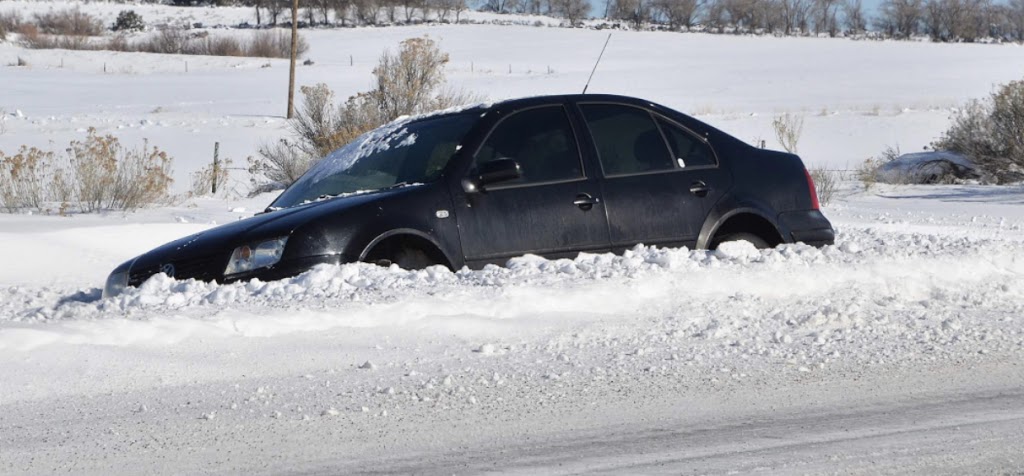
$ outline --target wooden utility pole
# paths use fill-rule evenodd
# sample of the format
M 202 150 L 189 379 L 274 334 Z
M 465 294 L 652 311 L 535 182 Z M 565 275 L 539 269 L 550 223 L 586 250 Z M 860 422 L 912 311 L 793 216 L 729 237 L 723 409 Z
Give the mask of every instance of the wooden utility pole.
M 291 42 L 288 100 L 287 118 L 290 119 L 294 116 L 294 100 L 295 78 L 295 71 L 297 58 L 298 24 L 298 10 L 299 0 L 292 0 L 292 19 Z
M 218 183 L 217 180 L 219 173 L 219 142 L 215 142 L 213 161 L 213 167 L 211 193 L 216 196 Z

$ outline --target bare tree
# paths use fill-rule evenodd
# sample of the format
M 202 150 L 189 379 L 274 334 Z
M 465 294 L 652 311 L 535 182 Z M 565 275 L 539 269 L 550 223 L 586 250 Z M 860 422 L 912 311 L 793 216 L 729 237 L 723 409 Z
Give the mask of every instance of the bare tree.
M 420 0 L 397 0 L 397 4 L 398 2 L 402 8 L 405 23 L 411 23 L 415 16 L 415 14 L 418 9 L 422 9 L 424 3 Z
M 905 39 L 909 38 L 918 32 L 923 18 L 923 0 L 884 0 L 879 7 L 879 15 L 877 19 L 876 26 L 892 37 Z
M 544 13 L 552 13 L 553 7 L 552 2 L 546 2 L 542 0 L 524 0 L 519 2 L 521 9 L 526 13 L 537 15 Z
M 612 18 L 627 21 L 636 29 L 640 29 L 645 23 L 651 22 L 651 7 L 650 0 L 614 0 L 612 11 Z
M 779 33 L 785 30 L 786 22 L 784 16 L 784 11 L 782 7 L 782 0 L 763 0 L 758 3 L 758 12 L 757 16 L 764 31 L 768 33 L 775 34 Z
M 333 9 L 336 22 L 341 26 L 345 26 L 353 7 L 353 0 L 331 0 L 332 9 Z
M 1009 36 L 1012 39 L 1019 42 L 1024 41 L 1024 0 L 1010 0 L 1005 7 L 1005 14 L 1007 21 L 1007 25 Z
M 330 19 L 329 17 L 330 13 L 333 8 L 333 4 L 332 0 L 313 0 L 313 6 L 321 16 L 324 25 L 330 24 Z
M 672 30 L 682 29 L 689 30 L 695 25 L 699 10 L 704 3 L 704 0 L 654 0 L 652 7 L 656 13 L 661 16 Z
M 353 9 L 356 21 L 360 24 L 367 25 L 377 25 L 381 9 L 380 3 L 376 0 L 353 0 Z
M 261 25 L 262 20 L 261 15 L 261 9 L 264 9 L 266 6 L 266 0 L 246 0 L 243 5 L 254 7 L 256 15 L 256 19 L 257 25 Z
M 452 1 L 446 0 L 429 0 L 427 5 L 431 5 L 436 12 L 437 21 L 442 22 L 446 22 L 453 9 Z
M 273 25 L 277 25 L 279 18 L 286 8 L 290 8 L 290 1 L 287 5 L 284 0 L 266 0 L 266 8 L 270 17 L 270 23 Z
M 759 0 L 722 0 L 722 5 L 728 17 L 729 22 L 735 27 L 737 33 L 748 31 L 754 31 L 761 26 L 757 14 Z
M 837 13 L 839 4 L 837 0 L 815 0 L 814 5 L 815 29 L 815 34 L 827 33 L 832 37 L 836 36 L 838 30 Z
M 946 25 L 947 26 L 946 18 L 948 14 L 946 7 L 946 2 L 942 0 L 927 0 L 924 6 L 923 22 L 925 33 L 928 34 L 932 41 L 948 41 Z
M 570 24 L 575 25 L 580 23 L 590 13 L 590 3 L 586 0 L 551 0 L 550 4 L 550 8 L 552 12 L 566 19 Z
M 452 3 L 452 7 L 455 13 L 455 22 L 459 24 L 461 14 L 467 10 L 468 6 L 466 0 L 450 0 Z
M 520 8 L 519 6 L 520 2 L 517 0 L 485 0 L 481 5 L 481 9 L 491 11 L 497 13 L 508 13 L 516 10 Z
M 846 31 L 851 34 L 861 34 L 867 31 L 867 20 L 862 0 L 845 0 L 842 5 L 843 15 Z
M 707 0 L 705 11 L 705 21 L 708 27 L 714 29 L 719 33 L 723 33 L 724 29 L 728 22 L 728 15 L 724 7 L 723 0 Z

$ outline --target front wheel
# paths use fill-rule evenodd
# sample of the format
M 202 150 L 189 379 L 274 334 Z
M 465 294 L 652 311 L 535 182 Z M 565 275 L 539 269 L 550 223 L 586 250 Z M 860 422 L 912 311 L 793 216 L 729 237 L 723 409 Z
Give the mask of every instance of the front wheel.
M 771 248 L 770 244 L 759 236 L 751 233 L 742 232 L 727 235 L 715 240 L 711 249 L 716 249 L 723 243 L 729 242 L 746 241 L 752 244 L 756 249 L 764 249 Z
M 430 266 L 439 264 L 434 260 L 425 252 L 419 249 L 413 248 L 404 248 L 397 251 L 391 261 L 402 269 L 409 270 L 415 270 L 424 269 Z

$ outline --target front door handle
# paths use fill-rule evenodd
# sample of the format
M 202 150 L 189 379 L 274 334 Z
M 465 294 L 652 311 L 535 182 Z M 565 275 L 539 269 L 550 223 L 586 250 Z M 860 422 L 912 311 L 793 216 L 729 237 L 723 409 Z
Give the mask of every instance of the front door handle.
M 592 209 L 594 205 L 600 202 L 599 198 L 592 197 L 592 196 L 586 193 L 578 194 L 573 202 L 573 204 L 585 211 Z
M 704 197 L 708 195 L 710 189 L 705 182 L 701 181 L 697 181 L 692 183 L 689 189 L 690 193 L 698 197 Z

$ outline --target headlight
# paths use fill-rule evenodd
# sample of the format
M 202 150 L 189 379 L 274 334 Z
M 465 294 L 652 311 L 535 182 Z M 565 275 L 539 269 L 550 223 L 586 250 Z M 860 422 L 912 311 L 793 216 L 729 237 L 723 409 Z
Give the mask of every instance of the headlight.
M 235 275 L 274 265 L 281 259 L 288 236 L 262 242 L 254 246 L 244 245 L 237 248 L 233 251 L 228 264 L 224 272 L 225 277 L 229 277 Z
M 127 270 L 120 271 L 116 270 L 108 276 L 102 294 L 102 298 L 108 298 L 121 294 L 128 285 L 129 274 Z

